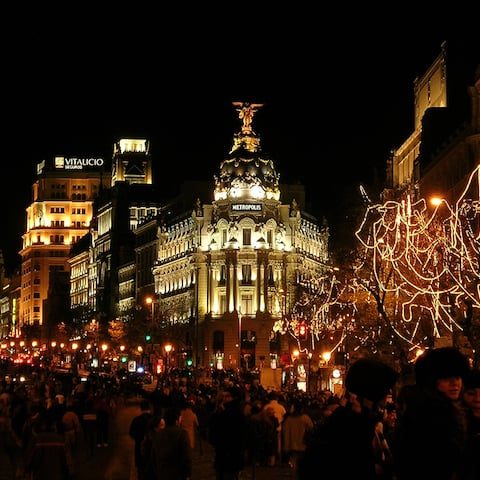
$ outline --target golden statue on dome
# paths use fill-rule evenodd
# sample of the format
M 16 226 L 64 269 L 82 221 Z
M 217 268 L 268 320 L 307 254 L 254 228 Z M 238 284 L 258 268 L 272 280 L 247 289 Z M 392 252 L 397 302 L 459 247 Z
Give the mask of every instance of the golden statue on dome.
M 242 134 L 252 134 L 253 132 L 251 125 L 254 115 L 257 110 L 263 106 L 263 104 L 259 104 L 246 102 L 232 102 L 232 106 L 233 105 L 240 108 L 235 109 L 239 112 L 239 118 L 243 121 L 242 130 Z

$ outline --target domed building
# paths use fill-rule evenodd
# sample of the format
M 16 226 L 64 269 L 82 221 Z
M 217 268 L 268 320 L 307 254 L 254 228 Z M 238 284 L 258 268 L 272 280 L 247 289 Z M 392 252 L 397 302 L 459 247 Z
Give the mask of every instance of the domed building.
M 287 318 L 297 298 L 298 283 L 302 278 L 320 275 L 325 271 L 328 258 L 328 227 L 318 225 L 315 218 L 303 212 L 295 199 L 288 204 L 283 204 L 279 175 L 272 160 L 262 151 L 260 139 L 252 128 L 252 119 L 260 104 L 235 103 L 243 124 L 240 132 L 235 135 L 232 149 L 222 163 L 215 184 L 212 203 L 202 205 L 199 200 L 193 210 L 171 221 L 166 221 L 159 234 L 158 258 L 153 271 L 161 321 L 168 324 L 171 332 L 180 332 L 182 324 L 188 333 L 184 344 L 179 336 L 171 333 L 172 343 L 178 342 L 177 350 L 192 348 L 197 365 L 213 364 L 220 368 L 252 368 L 266 366 L 288 348 L 288 338 L 281 339 L 272 335 L 274 324 L 278 325 Z

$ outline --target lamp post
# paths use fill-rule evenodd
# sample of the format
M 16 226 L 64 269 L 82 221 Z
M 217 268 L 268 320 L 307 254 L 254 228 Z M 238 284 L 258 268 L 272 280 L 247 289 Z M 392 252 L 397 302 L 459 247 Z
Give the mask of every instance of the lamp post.
M 331 353 L 330 351 L 326 351 L 322 353 L 322 358 L 326 366 L 324 369 L 326 371 L 325 386 L 326 387 L 328 387 L 329 368 L 328 364 L 331 358 Z
M 238 311 L 238 347 L 239 351 L 238 358 L 238 365 L 239 373 L 241 369 L 242 349 L 242 340 L 241 336 L 242 330 L 242 319 L 241 306 Z
M 168 373 L 170 366 L 170 352 L 172 351 L 173 347 L 170 343 L 168 343 L 164 345 L 164 347 L 166 354 L 166 370 Z
M 150 310 L 150 318 L 153 323 L 154 317 L 154 304 L 155 306 L 154 300 L 152 296 L 147 296 L 145 299 L 145 303 L 149 306 Z
M 310 383 L 311 365 L 311 361 L 313 354 L 312 352 L 308 352 L 308 359 L 307 376 L 306 389 L 308 393 L 310 390 Z

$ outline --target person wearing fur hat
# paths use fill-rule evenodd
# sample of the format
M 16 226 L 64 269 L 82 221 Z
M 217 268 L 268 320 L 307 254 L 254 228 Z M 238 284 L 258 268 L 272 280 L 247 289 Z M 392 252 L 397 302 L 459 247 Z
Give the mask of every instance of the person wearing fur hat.
M 398 479 L 418 480 L 428 478 L 439 480 L 451 480 L 459 478 L 466 442 L 466 418 L 459 401 L 462 390 L 463 382 L 469 371 L 468 359 L 457 349 L 452 347 L 443 347 L 427 351 L 417 359 L 414 367 L 416 383 L 415 389 L 409 397 L 399 418 L 395 440 L 394 453 Z
M 398 375 L 391 367 L 373 358 L 362 358 L 353 363 L 347 373 L 345 381 L 347 404 L 335 409 L 315 434 L 313 434 L 302 459 L 299 463 L 298 475 L 300 480 L 312 478 L 311 472 L 321 472 L 322 478 L 351 478 L 374 479 L 385 478 L 378 470 L 378 463 L 374 448 L 375 428 L 380 418 L 379 407 L 383 405 L 385 399 L 394 387 Z

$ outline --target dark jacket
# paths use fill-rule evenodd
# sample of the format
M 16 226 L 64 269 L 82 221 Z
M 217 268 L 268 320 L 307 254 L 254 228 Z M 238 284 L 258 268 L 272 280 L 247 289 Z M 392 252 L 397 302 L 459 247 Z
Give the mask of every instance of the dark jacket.
M 418 389 L 405 407 L 404 413 L 399 416 L 396 435 L 393 447 L 397 473 L 399 480 L 413 480 L 429 478 L 437 480 L 451 480 L 460 470 L 466 442 L 466 425 L 464 413 L 456 404 L 438 391 L 423 389 Z
M 375 463 L 373 447 L 374 428 L 377 418 L 371 411 L 354 412 L 349 406 L 337 408 L 326 420 L 324 424 L 315 429 L 309 437 L 304 457 L 300 462 L 298 475 L 300 480 L 306 480 L 312 478 L 312 472 L 321 472 L 322 478 L 355 478 L 368 480 L 375 479 Z
M 210 422 L 210 432 L 209 439 L 215 450 L 215 458 L 214 465 L 216 470 L 220 472 L 238 472 L 244 468 L 244 462 L 247 424 L 246 419 L 240 409 L 240 405 L 236 400 L 225 404 L 224 409 L 216 412 L 212 415 Z
M 153 435 L 152 440 L 152 448 L 151 455 L 152 467 L 156 480 L 183 480 L 191 476 L 192 464 L 192 459 L 188 436 L 187 432 L 177 426 L 167 426 Z
M 134 449 L 135 457 L 135 464 L 137 468 L 141 468 L 145 462 L 142 456 L 141 451 L 141 446 L 146 434 L 148 430 L 149 425 L 153 417 L 150 412 L 145 411 L 133 419 L 130 426 L 129 433 L 130 437 L 134 439 L 135 443 Z

